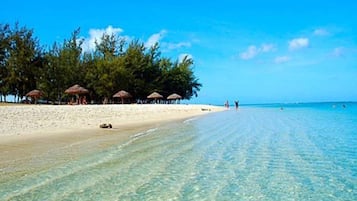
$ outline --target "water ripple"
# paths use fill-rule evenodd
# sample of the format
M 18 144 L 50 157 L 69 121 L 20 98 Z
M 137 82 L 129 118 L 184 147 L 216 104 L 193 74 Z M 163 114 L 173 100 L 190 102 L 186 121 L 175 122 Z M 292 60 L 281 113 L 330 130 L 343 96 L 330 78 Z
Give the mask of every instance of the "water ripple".
M 277 108 L 243 108 L 239 110 L 217 113 L 175 124 L 161 127 L 135 135 L 126 144 L 119 144 L 101 152 L 48 169 L 6 182 L 0 184 L 0 200 L 7 200 L 356 200 L 357 172 L 357 140 L 355 132 L 357 121 L 356 114 L 349 114 L 336 111 L 330 111 L 295 108 L 287 108 L 282 111 Z M 331 120 L 332 113 L 339 118 Z

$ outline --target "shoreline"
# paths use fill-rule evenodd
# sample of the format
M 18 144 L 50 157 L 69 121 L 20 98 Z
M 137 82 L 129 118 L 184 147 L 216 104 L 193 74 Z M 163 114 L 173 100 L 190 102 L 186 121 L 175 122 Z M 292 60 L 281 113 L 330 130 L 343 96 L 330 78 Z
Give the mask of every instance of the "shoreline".
M 175 105 L 155 104 L 145 105 L 133 104 L 131 105 L 22 105 L 6 106 L 0 107 L 0 123 L 0 140 L 6 136 L 14 136 L 43 135 L 47 134 L 71 132 L 81 130 L 100 130 L 99 125 L 104 123 L 108 123 L 112 124 L 114 129 L 129 126 L 139 126 L 143 124 L 157 123 L 181 119 L 204 114 L 208 112 L 223 111 L 224 107 L 205 105 Z
M 4 179 L 17 175 L 24 175 L 39 170 L 48 168 L 85 155 L 100 151 L 117 144 L 121 144 L 127 142 L 133 135 L 165 124 L 172 123 L 215 112 L 224 111 L 224 107 L 205 105 L 87 105 L 69 106 L 65 105 L 61 106 L 37 105 L 23 105 L 19 106 L 0 106 L 0 123 L 0 177 Z M 112 123 L 113 129 L 103 129 L 98 127 L 102 123 Z

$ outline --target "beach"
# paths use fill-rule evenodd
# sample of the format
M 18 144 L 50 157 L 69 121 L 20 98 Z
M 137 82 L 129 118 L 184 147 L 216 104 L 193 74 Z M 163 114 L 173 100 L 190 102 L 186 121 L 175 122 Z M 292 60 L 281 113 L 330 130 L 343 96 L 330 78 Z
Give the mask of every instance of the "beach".
M 140 127 L 146 125 L 150 125 L 188 118 L 199 115 L 206 114 L 210 112 L 223 110 L 223 108 L 214 106 L 204 105 L 165 105 L 157 104 L 143 105 L 133 104 L 131 105 L 61 105 L 57 106 L 51 105 L 32 105 L 6 106 L 0 107 L 0 123 L 0 141 L 6 137 L 17 138 L 13 136 L 37 136 L 49 135 L 57 133 L 75 132 L 89 130 L 91 131 L 100 130 L 99 125 L 104 123 L 113 125 L 113 129 L 118 129 L 132 127 Z
M 130 105 L 14 105 L 0 106 L 0 144 L 1 145 L 0 151 L 10 151 L 5 147 L 9 146 L 16 149 L 17 145 L 22 144 L 21 149 L 25 149 L 25 144 L 32 148 L 38 146 L 41 150 L 45 149 L 46 145 L 53 146 L 62 142 L 64 145 L 87 141 L 91 138 L 94 141 L 101 137 L 109 136 L 117 141 L 120 140 L 126 140 L 131 134 L 159 126 L 165 123 L 190 118 L 212 112 L 226 110 L 222 107 L 213 106 L 207 105 L 174 105 L 154 104 L 146 105 L 132 104 Z M 103 124 L 110 124 L 113 128 L 99 128 Z
M 206 105 L 175 105 L 149 104 L 141 105 L 137 104 L 123 105 L 31 105 L 4 104 L 0 108 L 0 175 L 3 179 L 14 174 L 26 174 L 29 172 L 55 165 L 65 161 L 78 158 L 83 155 L 93 153 L 102 150 L 115 144 L 125 143 L 135 134 L 151 129 L 170 122 L 187 119 L 217 111 L 221 111 L 225 108 Z M 111 124 L 113 128 L 100 128 L 100 124 Z

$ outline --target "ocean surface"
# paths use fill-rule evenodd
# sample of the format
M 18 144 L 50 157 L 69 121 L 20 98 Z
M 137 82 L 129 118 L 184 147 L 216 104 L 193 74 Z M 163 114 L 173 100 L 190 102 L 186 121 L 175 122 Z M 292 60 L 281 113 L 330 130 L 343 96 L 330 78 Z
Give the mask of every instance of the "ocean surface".
M 4 181 L 0 179 L 0 200 L 273 200 L 304 200 L 357 200 L 357 103 L 315 103 L 313 104 L 287 104 L 243 106 L 236 110 L 232 108 L 228 111 L 213 113 L 181 122 L 173 123 L 133 135 L 128 142 L 118 144 L 89 155 L 43 170 L 18 177 L 8 178 Z

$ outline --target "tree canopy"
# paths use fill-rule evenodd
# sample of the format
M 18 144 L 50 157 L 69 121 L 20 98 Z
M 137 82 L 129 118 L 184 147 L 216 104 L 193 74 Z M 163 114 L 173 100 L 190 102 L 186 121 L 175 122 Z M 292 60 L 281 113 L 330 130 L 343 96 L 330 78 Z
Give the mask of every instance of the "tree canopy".
M 120 90 L 125 90 L 131 93 L 134 99 L 146 99 L 147 95 L 155 91 L 159 92 L 165 97 L 173 93 L 179 94 L 185 99 L 189 99 L 193 96 L 197 96 L 201 86 L 193 71 L 193 59 L 186 57 L 181 61 L 177 60 L 173 61 L 169 58 L 161 56 L 159 44 L 156 44 L 149 48 L 145 47 L 143 42 L 136 40 L 129 41 L 111 34 L 103 34 L 100 40 L 95 42 L 95 49 L 90 52 L 82 52 L 83 39 L 79 38 L 80 30 L 74 30 L 69 39 L 64 40 L 62 44 L 54 43 L 50 48 L 45 49 L 41 46 L 32 29 L 20 27 L 17 22 L 13 28 L 8 24 L 0 24 L 0 101 L 6 101 L 6 96 L 11 95 L 16 96 L 18 101 L 22 99 L 29 90 L 38 89 L 44 92 L 44 99 L 51 101 L 61 101 L 69 97 L 64 93 L 65 89 L 75 84 L 83 86 L 89 90 L 88 98 L 95 102 L 101 102 L 104 98 L 111 99 L 112 95 Z

